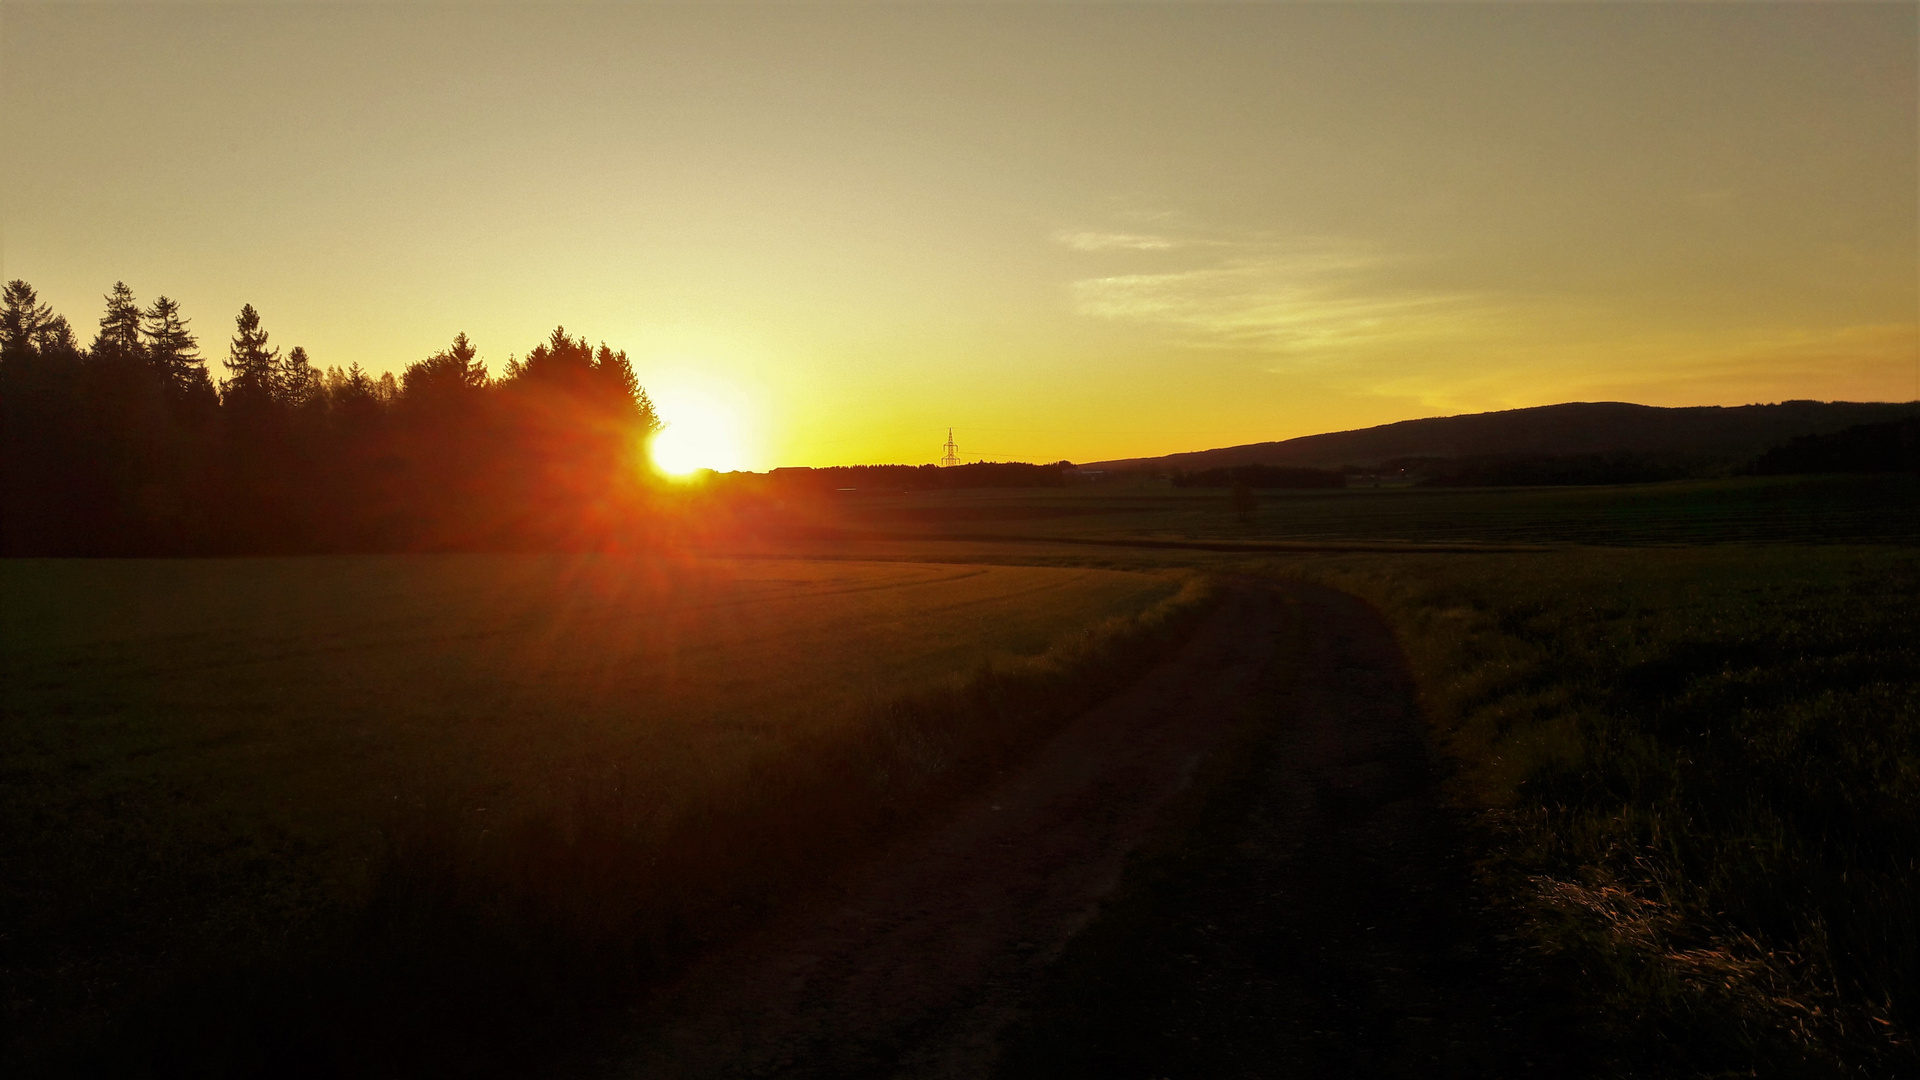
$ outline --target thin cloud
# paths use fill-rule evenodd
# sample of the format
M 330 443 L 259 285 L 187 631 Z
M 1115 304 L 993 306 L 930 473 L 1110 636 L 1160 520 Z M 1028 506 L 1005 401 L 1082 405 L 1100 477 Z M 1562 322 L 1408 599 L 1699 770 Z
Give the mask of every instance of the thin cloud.
M 1170 250 L 1184 245 L 1180 242 L 1166 237 L 1147 234 L 1113 233 L 1093 231 L 1063 232 L 1055 234 L 1056 241 L 1072 249 L 1082 251 L 1113 251 L 1118 250 L 1147 251 Z
M 1263 251 L 1210 267 L 1171 273 L 1117 275 L 1079 280 L 1069 288 L 1075 312 L 1087 316 L 1155 324 L 1185 332 L 1191 344 L 1250 348 L 1293 356 L 1327 356 L 1366 345 L 1455 337 L 1486 325 L 1492 307 L 1484 298 L 1460 293 L 1423 292 L 1386 287 L 1375 281 L 1390 261 L 1352 248 L 1325 246 L 1310 252 Z

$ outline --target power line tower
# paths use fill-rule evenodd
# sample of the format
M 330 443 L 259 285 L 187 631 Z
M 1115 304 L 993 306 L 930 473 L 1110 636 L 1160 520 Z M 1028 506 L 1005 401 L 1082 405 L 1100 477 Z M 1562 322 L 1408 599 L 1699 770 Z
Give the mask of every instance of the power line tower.
M 961 464 L 958 452 L 958 448 L 953 436 L 953 432 L 950 427 L 948 438 L 944 446 L 944 452 L 939 464 L 943 467 L 951 467 Z

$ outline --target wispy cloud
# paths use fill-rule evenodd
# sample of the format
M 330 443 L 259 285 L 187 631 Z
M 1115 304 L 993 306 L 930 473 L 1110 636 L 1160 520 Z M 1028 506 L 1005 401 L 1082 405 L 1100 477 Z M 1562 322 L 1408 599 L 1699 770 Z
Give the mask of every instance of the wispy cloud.
M 1118 250 L 1147 251 L 1170 250 L 1184 245 L 1179 241 L 1159 235 L 1091 231 L 1063 232 L 1054 235 L 1058 242 L 1072 249 L 1082 251 L 1114 251 Z
M 1113 275 L 1076 280 L 1069 289 L 1074 311 L 1087 316 L 1155 324 L 1185 332 L 1190 344 L 1251 348 L 1299 357 L 1328 357 L 1360 346 L 1460 336 L 1472 326 L 1484 326 L 1493 306 L 1487 298 L 1464 293 L 1418 290 L 1386 283 L 1396 261 L 1354 245 L 1328 242 L 1290 246 L 1262 240 L 1212 244 L 1233 249 L 1233 258 L 1208 266 L 1176 272 Z

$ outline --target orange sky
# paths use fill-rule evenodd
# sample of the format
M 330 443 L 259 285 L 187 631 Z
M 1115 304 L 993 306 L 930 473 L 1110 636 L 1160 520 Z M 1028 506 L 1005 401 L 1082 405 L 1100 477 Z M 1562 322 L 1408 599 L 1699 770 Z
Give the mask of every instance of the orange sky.
M 743 466 L 934 460 L 950 424 L 970 457 L 1085 460 L 1205 448 L 1430 415 L 1581 399 L 1676 404 L 1920 397 L 1916 236 L 1916 9 L 1912 4 L 1142 5 L 38 5 L 9 0 L 0 10 L 0 180 L 5 190 L 0 276 L 26 278 L 89 338 L 108 285 L 124 278 L 143 302 L 164 291 L 183 302 L 210 358 L 223 355 L 236 310 L 251 301 L 279 345 L 303 344 L 318 363 L 398 369 L 466 330 L 496 369 L 558 324 L 627 350 L 666 414 L 720 416 L 740 433 Z

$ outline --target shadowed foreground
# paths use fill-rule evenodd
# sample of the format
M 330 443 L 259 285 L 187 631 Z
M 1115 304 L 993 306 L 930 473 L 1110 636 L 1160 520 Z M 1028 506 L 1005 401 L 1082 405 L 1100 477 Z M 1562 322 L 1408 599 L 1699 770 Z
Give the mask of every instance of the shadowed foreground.
M 1081 718 L 1020 767 L 797 914 L 699 969 L 666 999 L 631 1056 L 608 1071 L 618 1076 L 969 1077 L 1000 1075 L 1399 1075 L 1443 1064 L 1461 1075 L 1526 1073 L 1549 1064 L 1535 1049 L 1483 910 L 1476 905 L 1457 833 L 1441 808 L 1405 669 L 1390 634 L 1365 605 L 1327 589 L 1239 587 L 1182 650 L 1149 672 L 1134 689 Z M 1219 747 L 1198 788 L 1183 794 L 1207 750 Z
M 1351 596 L 1313 585 L 1283 585 L 1306 630 L 1295 668 L 1275 683 L 1272 721 L 1243 734 L 1179 830 L 1130 866 L 1129 883 L 1094 926 L 1070 947 L 1009 1044 L 999 1073 L 1006 1077 L 1482 1077 L 1579 1075 L 1546 1000 L 1526 990 L 1537 982 L 1513 966 L 1496 918 L 1479 901 L 1460 827 L 1442 802 L 1405 661 L 1379 615 Z
M 1149 831 L 1157 810 L 1180 790 L 1274 657 L 1282 616 L 1279 599 L 1264 591 L 1242 590 L 1229 597 L 1179 652 L 1153 669 L 1131 691 L 1082 717 L 1019 766 L 963 804 L 944 822 L 909 839 L 793 916 L 695 970 L 660 1006 L 666 1018 L 614 1073 L 630 1076 L 979 1076 L 991 1072 L 1000 1033 L 1015 1017 L 1035 982 L 1117 882 L 1127 855 Z

